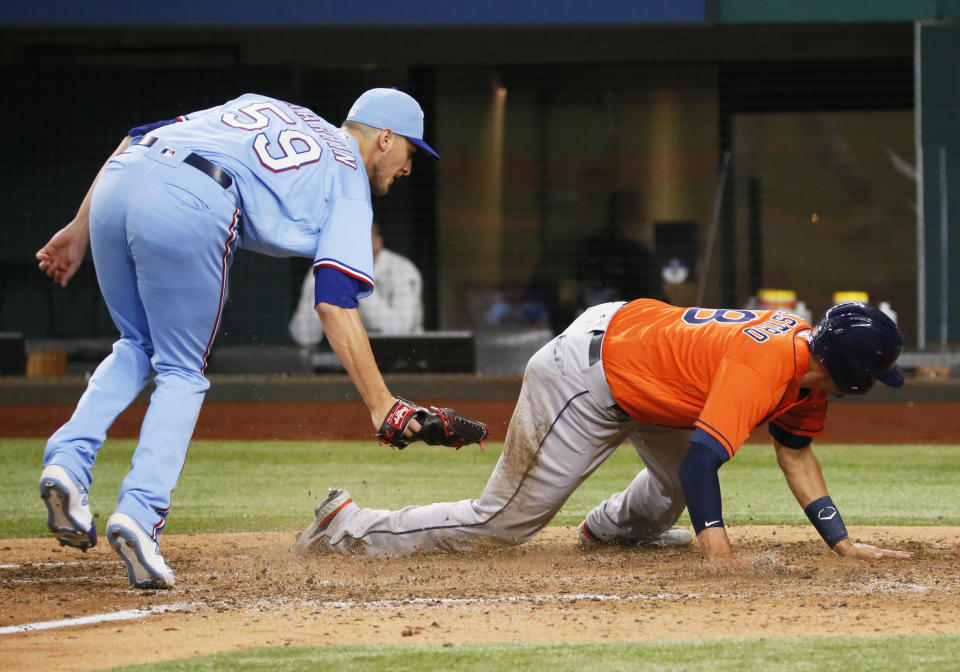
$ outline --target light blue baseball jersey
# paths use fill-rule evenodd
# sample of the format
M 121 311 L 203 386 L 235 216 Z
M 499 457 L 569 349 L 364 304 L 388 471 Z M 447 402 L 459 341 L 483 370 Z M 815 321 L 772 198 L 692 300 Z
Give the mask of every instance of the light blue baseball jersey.
M 315 270 L 336 269 L 357 281 L 359 299 L 373 292 L 373 258 L 371 242 L 372 207 L 369 180 L 355 139 L 305 107 L 250 92 L 220 106 L 188 114 L 149 132 L 172 151 L 194 152 L 222 167 L 233 178 L 243 219 L 239 246 L 268 255 L 313 257 Z
M 121 484 L 116 511 L 127 516 L 155 540 L 163 527 L 209 383 L 204 373 L 223 310 L 230 268 L 237 246 L 274 256 L 302 256 L 315 259 L 317 301 L 352 309 L 373 288 L 372 211 L 369 181 L 356 141 L 308 109 L 264 96 L 248 94 L 221 106 L 130 130 L 130 136 L 149 135 L 154 141 L 134 144 L 108 161 L 97 180 L 90 199 L 90 247 L 101 292 L 120 335 L 108 357 L 98 366 L 73 415 L 48 441 L 43 464 L 60 466 L 83 487 L 90 487 L 94 462 L 112 423 L 152 378 L 155 386 L 128 473 Z M 219 166 L 232 180 L 218 179 L 194 154 Z

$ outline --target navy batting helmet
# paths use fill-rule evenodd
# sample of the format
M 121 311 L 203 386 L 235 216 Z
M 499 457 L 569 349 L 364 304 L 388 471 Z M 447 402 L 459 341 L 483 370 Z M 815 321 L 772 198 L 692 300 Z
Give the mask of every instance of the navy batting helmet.
M 900 387 L 904 381 L 903 375 L 896 363 L 903 345 L 903 336 L 895 323 L 886 315 L 876 308 L 862 303 L 853 302 L 840 304 L 829 309 L 818 324 L 810 341 L 811 352 L 824 367 L 832 380 L 841 392 L 852 394 L 866 394 L 877 380 L 891 387 Z

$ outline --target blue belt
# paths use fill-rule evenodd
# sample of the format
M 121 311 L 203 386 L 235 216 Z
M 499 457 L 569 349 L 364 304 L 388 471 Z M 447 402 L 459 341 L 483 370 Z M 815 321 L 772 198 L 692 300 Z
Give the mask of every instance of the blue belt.
M 232 185 L 233 181 L 229 174 L 220 167 L 212 162 L 195 153 L 190 153 L 182 162 L 191 166 L 207 175 L 219 184 L 222 188 L 227 189 Z M 150 147 L 156 143 L 158 138 L 151 136 L 145 136 L 134 144 Z
M 593 331 L 588 350 L 588 366 L 591 366 L 598 362 L 601 358 L 602 350 L 602 341 L 606 331 Z
M 602 353 L 602 343 L 605 335 L 605 331 L 593 330 L 588 348 L 588 366 L 592 366 L 600 361 Z M 626 414 L 617 402 L 611 406 L 620 412 Z

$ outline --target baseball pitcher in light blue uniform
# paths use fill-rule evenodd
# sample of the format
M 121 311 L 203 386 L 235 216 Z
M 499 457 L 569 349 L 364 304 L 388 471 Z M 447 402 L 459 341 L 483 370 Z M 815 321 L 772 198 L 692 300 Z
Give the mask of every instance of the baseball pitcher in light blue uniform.
M 209 382 L 203 374 L 222 313 L 233 255 L 239 247 L 275 256 L 304 256 L 314 258 L 316 306 L 333 348 L 353 380 L 377 428 L 395 401 L 377 368 L 357 310 L 357 300 L 374 290 L 371 239 L 371 193 L 386 194 L 395 178 L 409 175 L 417 147 L 439 158 L 423 140 L 423 112 L 414 98 L 395 89 L 372 89 L 357 99 L 340 129 L 306 108 L 258 94 L 247 94 L 218 107 L 132 129 L 101 170 L 74 219 L 37 253 L 40 269 L 64 287 L 81 263 L 89 239 L 100 288 L 121 337 L 94 373 L 70 420 L 48 440 L 39 490 L 48 510 L 48 526 L 60 543 L 85 550 L 96 544 L 96 531 L 86 498 L 96 456 L 111 425 L 153 376 L 155 385 L 129 472 L 122 483 L 118 504 L 106 527 L 107 538 L 126 563 L 131 586 L 170 587 L 175 576 L 160 554 L 158 542 Z

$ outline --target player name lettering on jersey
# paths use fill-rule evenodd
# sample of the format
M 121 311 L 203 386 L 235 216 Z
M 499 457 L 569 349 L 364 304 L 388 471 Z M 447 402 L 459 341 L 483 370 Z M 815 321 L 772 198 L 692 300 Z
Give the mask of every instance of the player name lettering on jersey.
M 339 137 L 328 129 L 324 121 L 309 109 L 291 103 L 287 103 L 291 110 L 311 128 L 327 145 L 336 161 L 356 170 L 358 165 L 357 158 L 347 144 Z
M 743 329 L 742 332 L 759 343 L 763 343 L 773 336 L 783 334 L 788 332 L 799 323 L 796 318 L 786 313 L 778 311 L 768 320 L 758 325 L 754 325 Z

